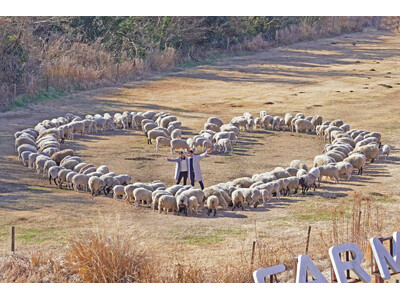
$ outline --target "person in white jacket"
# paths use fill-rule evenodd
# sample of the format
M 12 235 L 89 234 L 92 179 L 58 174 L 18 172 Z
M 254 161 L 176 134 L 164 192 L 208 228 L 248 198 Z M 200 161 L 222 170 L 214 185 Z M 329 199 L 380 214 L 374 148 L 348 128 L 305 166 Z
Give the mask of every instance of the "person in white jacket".
M 201 171 L 200 166 L 200 160 L 205 157 L 206 157 L 208 153 L 210 153 L 211 149 L 208 149 L 207 151 L 199 155 L 195 155 L 192 149 L 189 152 L 189 176 L 191 183 L 192 186 L 195 186 L 195 182 L 199 182 L 201 188 L 203 191 L 204 187 L 203 180 Z
M 166 157 L 164 159 L 171 162 L 176 162 L 175 175 L 175 180 L 177 180 L 176 184 L 180 184 L 180 183 L 183 178 L 183 184 L 186 185 L 188 176 L 189 164 L 188 158 L 185 155 L 183 151 L 179 151 L 179 155 L 180 156 L 175 159 L 171 159 Z

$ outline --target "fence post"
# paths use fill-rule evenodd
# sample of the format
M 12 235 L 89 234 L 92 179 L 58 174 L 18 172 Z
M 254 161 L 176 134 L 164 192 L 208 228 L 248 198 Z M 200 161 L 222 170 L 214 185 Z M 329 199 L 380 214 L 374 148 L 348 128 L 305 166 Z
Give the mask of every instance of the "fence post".
M 14 252 L 15 250 L 15 226 L 12 226 L 11 229 L 11 252 Z
M 251 263 L 251 267 L 253 267 L 254 258 L 255 248 L 256 242 L 254 241 L 253 240 L 252 249 Z
M 309 244 L 311 229 L 311 224 L 308 228 L 308 231 L 306 245 L 305 254 L 309 253 L 308 252 Z

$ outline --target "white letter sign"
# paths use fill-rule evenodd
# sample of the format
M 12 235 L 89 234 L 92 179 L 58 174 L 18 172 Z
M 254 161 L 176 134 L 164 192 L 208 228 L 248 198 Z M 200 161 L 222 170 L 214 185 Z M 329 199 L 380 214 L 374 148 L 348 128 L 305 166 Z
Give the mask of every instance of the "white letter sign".
M 379 238 L 375 237 L 370 239 L 370 243 L 373 253 L 375 259 L 379 269 L 380 274 L 382 278 L 387 280 L 391 278 L 389 271 L 388 264 L 394 273 L 400 272 L 400 231 L 393 233 L 393 258 L 390 254 L 379 239 Z
M 298 260 L 296 276 L 296 283 L 329 283 L 312 261 L 309 257 L 308 255 L 304 254 L 299 256 L 298 255 Z M 310 271 L 311 275 L 313 279 L 312 281 L 307 282 L 307 271 Z
M 284 265 L 282 264 L 278 264 L 280 265 L 271 266 L 273 267 L 263 268 L 259 269 L 253 272 L 253 276 L 255 283 L 265 283 L 265 277 L 280 273 L 284 272 L 286 270 Z
M 329 249 L 329 253 L 331 260 L 337 279 L 338 283 L 348 283 L 345 272 L 347 270 L 353 270 L 360 279 L 364 282 L 371 282 L 371 277 L 367 273 L 361 266 L 362 261 L 363 257 L 363 254 L 361 250 L 355 243 L 351 243 L 335 246 L 334 246 Z M 353 256 L 353 260 L 344 262 L 341 261 L 340 254 L 345 252 L 350 251 Z

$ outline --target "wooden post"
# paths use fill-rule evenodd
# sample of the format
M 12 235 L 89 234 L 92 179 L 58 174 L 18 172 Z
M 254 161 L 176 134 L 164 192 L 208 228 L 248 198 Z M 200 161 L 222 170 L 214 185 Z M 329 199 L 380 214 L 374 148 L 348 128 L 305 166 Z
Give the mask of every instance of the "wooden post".
M 306 245 L 305 254 L 306 254 L 308 253 L 309 243 L 311 228 L 311 224 L 308 228 L 308 231 Z
M 14 252 L 15 250 L 15 226 L 12 226 L 11 229 L 11 252 Z
M 251 268 L 253 266 L 254 260 L 254 255 L 255 251 L 256 241 L 253 241 L 252 248 L 251 264 Z

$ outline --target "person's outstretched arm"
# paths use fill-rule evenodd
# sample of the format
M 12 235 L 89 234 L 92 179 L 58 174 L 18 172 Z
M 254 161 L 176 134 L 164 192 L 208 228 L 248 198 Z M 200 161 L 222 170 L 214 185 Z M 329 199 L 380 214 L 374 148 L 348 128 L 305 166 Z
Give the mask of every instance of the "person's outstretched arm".
M 164 160 L 171 162 L 178 162 L 179 160 L 179 158 L 174 159 L 170 158 L 164 157 Z
M 208 156 L 208 153 L 212 152 L 211 151 L 211 149 L 207 149 L 205 152 L 199 155 L 199 159 L 201 159 Z

